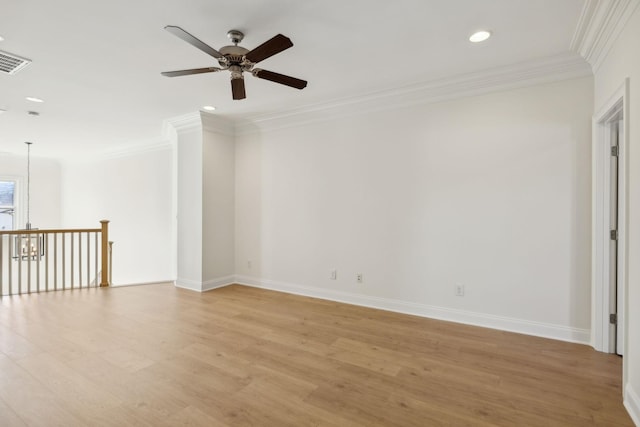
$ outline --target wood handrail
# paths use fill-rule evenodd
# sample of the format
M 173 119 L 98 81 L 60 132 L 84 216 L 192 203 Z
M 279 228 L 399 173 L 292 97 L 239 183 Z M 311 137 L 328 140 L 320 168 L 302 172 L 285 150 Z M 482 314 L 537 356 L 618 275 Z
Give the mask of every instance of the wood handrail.
M 93 229 L 40 229 L 10 230 L 0 231 L 0 235 L 13 235 L 36 234 L 44 234 L 67 233 L 72 233 L 101 232 L 103 228 L 97 228 Z

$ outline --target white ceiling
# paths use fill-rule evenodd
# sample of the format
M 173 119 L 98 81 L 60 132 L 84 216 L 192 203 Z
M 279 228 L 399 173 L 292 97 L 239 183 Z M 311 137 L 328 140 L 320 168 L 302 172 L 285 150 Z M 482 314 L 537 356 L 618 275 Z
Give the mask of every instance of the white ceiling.
M 15 75 L 0 74 L 0 121 L 0 152 L 24 153 L 24 141 L 34 141 L 33 155 L 55 157 L 90 154 L 150 143 L 161 138 L 162 120 L 198 111 L 204 104 L 217 106 L 216 114 L 235 117 L 285 111 L 350 97 L 570 52 L 570 46 L 585 0 L 401 0 L 387 1 L 357 0 L 239 0 L 220 2 L 209 0 L 113 0 L 107 1 L 67 0 L 0 0 L 0 50 L 31 59 L 33 63 Z M 246 33 L 242 46 L 251 49 L 280 32 L 291 38 L 295 46 L 259 64 L 262 68 L 308 80 L 308 87 L 301 91 L 250 76 L 246 77 L 247 100 L 232 101 L 228 72 L 171 78 L 162 77 L 159 72 L 217 65 L 212 58 L 162 29 L 168 24 L 180 26 L 216 49 L 229 44 L 226 34 L 232 28 Z M 490 29 L 494 36 L 484 44 L 470 44 L 467 37 L 477 29 Z M 25 100 L 28 95 L 46 100 L 40 105 Z M 29 109 L 42 113 L 39 117 L 28 116 Z

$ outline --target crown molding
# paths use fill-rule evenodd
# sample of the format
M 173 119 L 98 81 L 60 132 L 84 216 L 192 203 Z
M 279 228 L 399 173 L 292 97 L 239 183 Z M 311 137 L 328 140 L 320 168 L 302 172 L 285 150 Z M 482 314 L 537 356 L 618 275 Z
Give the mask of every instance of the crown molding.
M 612 0 L 608 1 L 598 0 L 586 0 L 576 29 L 571 44 L 571 49 L 582 56 L 592 67 L 594 72 L 598 70 L 618 36 L 640 3 L 640 0 Z
M 222 117 L 214 114 L 205 112 L 201 112 L 200 115 L 203 128 L 206 131 L 232 137 L 235 136 L 235 121 L 231 119 Z
M 109 160 L 132 156 L 135 155 L 146 154 L 158 151 L 166 150 L 171 148 L 170 141 L 164 138 L 159 138 L 159 139 L 147 141 L 146 143 L 134 145 L 124 148 L 106 151 L 100 154 L 99 155 L 100 160 Z
M 249 117 L 236 122 L 236 135 L 275 130 L 380 111 L 385 111 L 432 103 L 512 89 L 593 75 L 589 66 L 578 54 L 568 53 L 486 70 L 479 72 L 460 75 L 449 78 L 415 84 L 355 97 L 345 98 L 336 101 L 268 114 Z
M 419 83 L 353 97 L 339 99 L 331 102 L 310 105 L 292 110 L 283 110 L 268 114 L 252 116 L 244 119 L 233 119 L 206 112 L 199 111 L 167 119 L 163 122 L 162 137 L 147 143 L 112 151 L 100 153 L 98 158 L 107 159 L 122 157 L 171 147 L 177 135 L 184 132 L 205 131 L 231 136 L 283 129 L 382 111 L 388 111 L 449 100 L 575 78 L 591 76 L 592 73 L 588 63 L 576 53 L 570 52 L 563 54 L 457 76 L 449 78 Z
M 59 161 L 63 164 L 71 164 L 111 160 L 160 151 L 171 149 L 171 145 L 170 141 L 164 138 L 144 140 L 143 142 L 134 140 L 132 145 L 121 145 L 116 148 L 92 153 L 86 153 L 81 156 L 69 156 Z
M 230 136 L 235 136 L 235 125 L 233 120 L 211 113 L 201 111 L 198 111 L 168 119 L 163 122 L 163 135 L 169 140 L 173 131 L 180 133 L 194 131 L 200 131 L 204 130 Z
M 200 112 L 194 112 L 183 115 L 167 119 L 163 122 L 163 134 L 167 137 L 170 133 L 170 129 L 172 128 L 178 133 L 193 131 L 202 129 L 202 122 Z
M 108 160 L 120 158 L 159 151 L 167 149 L 172 149 L 176 140 L 175 135 L 185 132 L 198 131 L 206 130 L 212 132 L 231 136 L 235 135 L 235 127 L 233 122 L 227 119 L 204 112 L 195 112 L 184 115 L 164 120 L 162 127 L 162 136 L 156 139 L 147 140 L 136 144 L 124 147 L 124 146 L 96 153 L 92 156 L 93 160 Z M 87 159 L 86 155 L 83 159 Z

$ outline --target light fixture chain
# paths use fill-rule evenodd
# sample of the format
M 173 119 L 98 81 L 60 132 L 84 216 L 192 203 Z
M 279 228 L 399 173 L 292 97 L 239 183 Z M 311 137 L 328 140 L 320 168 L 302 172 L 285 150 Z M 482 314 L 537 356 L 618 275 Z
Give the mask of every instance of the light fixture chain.
M 26 229 L 29 230 L 31 229 L 30 216 L 30 147 L 32 143 L 30 142 L 25 142 L 26 145 L 27 143 L 28 149 L 28 153 L 27 176 L 27 218 Z

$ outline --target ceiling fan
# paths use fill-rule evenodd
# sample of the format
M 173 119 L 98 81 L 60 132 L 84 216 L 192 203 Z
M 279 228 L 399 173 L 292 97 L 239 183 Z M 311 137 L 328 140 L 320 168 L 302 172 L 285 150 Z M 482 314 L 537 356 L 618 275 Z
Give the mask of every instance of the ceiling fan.
M 231 74 L 231 84 L 233 99 L 238 100 L 246 98 L 243 72 L 249 72 L 255 77 L 303 90 L 307 85 L 306 81 L 285 75 L 254 67 L 259 62 L 285 50 L 294 45 L 288 37 L 279 34 L 268 40 L 259 46 L 251 50 L 246 49 L 238 45 L 244 37 L 243 33 L 237 30 L 230 30 L 227 35 L 234 45 L 224 46 L 219 51 L 214 49 L 178 26 L 165 26 L 166 30 L 216 59 L 221 67 L 209 67 L 165 72 L 161 72 L 163 76 L 172 77 L 229 70 Z

